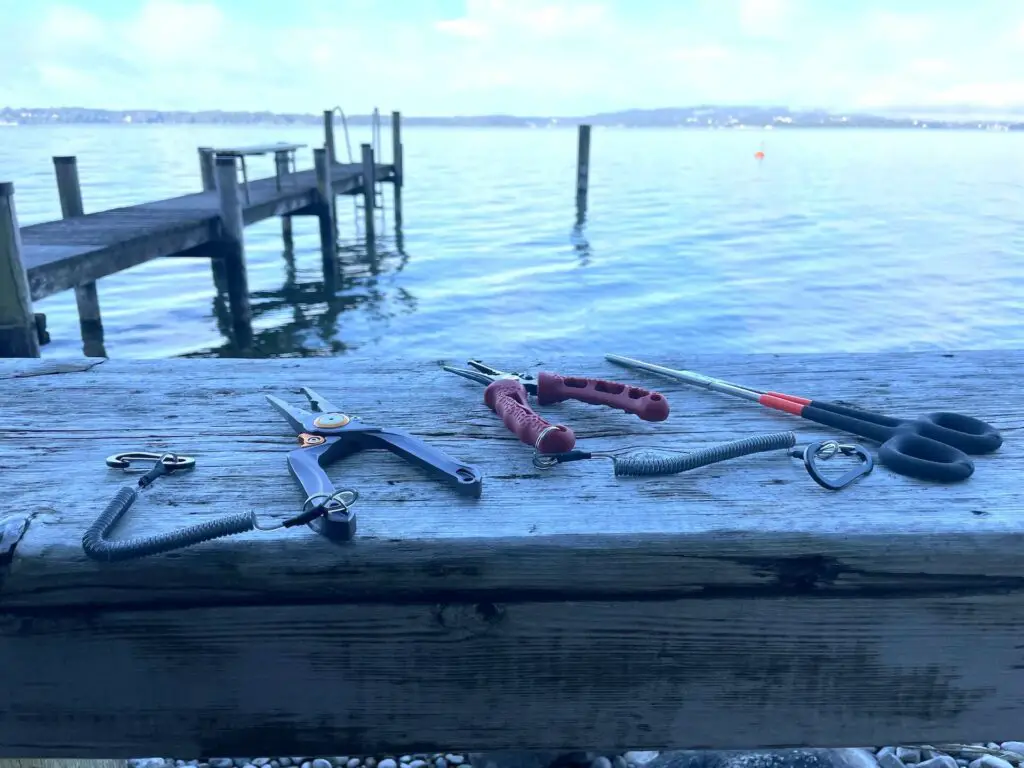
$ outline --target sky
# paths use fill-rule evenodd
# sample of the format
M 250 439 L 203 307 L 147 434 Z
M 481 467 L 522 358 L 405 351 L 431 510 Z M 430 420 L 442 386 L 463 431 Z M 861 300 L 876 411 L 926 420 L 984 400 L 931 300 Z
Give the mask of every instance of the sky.
M 0 0 L 0 107 L 77 106 L 113 109 L 212 109 L 315 113 L 339 105 L 348 115 L 397 109 L 408 115 L 584 115 L 620 109 L 742 103 L 866 111 L 891 105 L 971 104 L 991 110 L 1024 105 L 1024 0 L 547 0 L 212 0 Z

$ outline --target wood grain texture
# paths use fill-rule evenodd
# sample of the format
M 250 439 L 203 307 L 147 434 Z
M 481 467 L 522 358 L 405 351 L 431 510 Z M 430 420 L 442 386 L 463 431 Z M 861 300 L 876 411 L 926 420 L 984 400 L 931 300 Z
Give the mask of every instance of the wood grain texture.
M 0 768 L 126 768 L 126 760 L 87 760 L 65 759 L 27 759 L 6 759 L 0 760 Z
M 219 239 L 218 200 L 215 190 L 21 227 L 22 257 L 34 301 L 157 258 L 173 255 Z M 290 175 L 287 183 L 279 188 L 276 176 L 249 181 L 249 201 L 243 201 L 243 218 L 246 225 L 309 208 L 316 200 L 315 176 L 311 169 Z M 355 194 L 361 190 L 361 164 L 336 164 L 331 174 L 336 194 Z M 386 181 L 392 178 L 393 166 L 378 166 L 378 179 Z
M 7 566 L 0 565 L 0 658 L 12 659 L 0 702 L 0 755 L 127 757 L 142 754 L 334 754 L 439 749 L 742 748 L 794 745 L 832 746 L 1006 738 L 1023 715 L 1024 495 L 1017 480 L 1021 465 L 1019 376 L 1024 351 L 938 354 L 698 356 L 654 360 L 753 386 L 850 402 L 907 417 L 942 408 L 976 415 L 1002 429 L 1006 443 L 964 483 L 941 487 L 894 475 L 882 466 L 844 492 L 825 492 L 784 452 L 751 456 L 668 478 L 616 479 L 608 461 L 580 462 L 545 471 L 482 403 L 483 387 L 440 371 L 438 362 L 355 357 L 275 360 L 0 361 L 0 472 L 5 480 L 0 519 L 29 519 Z M 139 500 L 122 528 L 126 535 L 164 530 L 246 508 L 277 520 L 297 512 L 303 496 L 284 465 L 295 435 L 263 398 L 273 393 L 299 405 L 306 384 L 368 422 L 408 429 L 485 472 L 482 498 L 462 499 L 386 452 L 357 455 L 330 469 L 337 485 L 359 488 L 359 535 L 348 545 L 333 545 L 304 528 L 239 536 L 152 558 L 105 566 L 83 558 L 80 536 L 108 499 L 133 477 L 104 467 L 103 457 L 122 450 L 171 450 L 197 456 L 194 473 L 159 479 Z M 545 359 L 527 354 L 494 365 L 627 380 L 668 395 L 673 411 L 666 423 L 649 424 L 621 412 L 570 402 L 542 409 L 547 417 L 573 426 L 581 448 L 605 450 L 640 444 L 692 450 L 758 433 L 794 429 L 800 442 L 839 435 L 781 413 L 588 358 Z

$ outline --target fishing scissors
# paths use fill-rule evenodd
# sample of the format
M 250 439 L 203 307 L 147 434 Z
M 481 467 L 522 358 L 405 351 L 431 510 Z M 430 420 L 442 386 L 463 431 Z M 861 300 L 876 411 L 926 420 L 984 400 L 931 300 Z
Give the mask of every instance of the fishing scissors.
M 499 415 L 506 427 L 524 443 L 533 446 L 538 453 L 561 453 L 572 450 L 575 444 L 575 435 L 571 429 L 563 425 L 552 425 L 531 409 L 527 397 L 533 395 L 541 406 L 571 400 L 619 409 L 635 415 L 646 421 L 656 422 L 665 420 L 669 414 L 668 400 L 659 393 L 620 383 L 582 377 L 566 376 L 542 371 L 535 377 L 531 374 L 507 373 L 488 366 L 477 360 L 469 360 L 470 370 L 443 365 L 442 369 L 485 385 L 484 398 L 485 404 Z
M 297 433 L 300 447 L 289 452 L 287 459 L 290 472 L 298 481 L 306 495 L 302 511 L 306 513 L 321 509 L 325 514 L 317 515 L 308 525 L 331 540 L 347 541 L 355 537 L 356 519 L 351 506 L 358 496 L 357 491 L 336 489 L 323 468 L 362 449 L 386 449 L 451 485 L 461 496 L 480 497 L 482 487 L 482 475 L 477 467 L 463 463 L 409 433 L 396 429 L 363 424 L 358 416 L 349 416 L 307 386 L 300 389 L 308 399 L 312 410 L 296 408 L 271 395 L 265 396 L 271 405 L 282 414 Z
M 974 472 L 974 465 L 969 456 L 995 452 L 1002 445 L 1002 437 L 994 427 L 976 418 L 952 412 L 932 412 L 914 419 L 896 418 L 868 410 L 774 392 L 764 392 L 689 371 L 672 369 L 609 353 L 606 357 L 611 362 L 652 372 L 713 391 L 757 402 L 766 407 L 778 410 L 869 439 L 880 444 L 878 455 L 880 462 L 899 474 L 919 479 L 940 482 L 954 482 L 966 480 Z

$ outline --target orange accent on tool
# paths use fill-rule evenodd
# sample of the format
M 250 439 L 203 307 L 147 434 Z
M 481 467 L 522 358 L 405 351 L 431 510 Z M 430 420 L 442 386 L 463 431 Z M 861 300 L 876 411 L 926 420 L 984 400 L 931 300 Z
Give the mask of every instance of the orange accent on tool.
M 764 406 L 799 416 L 801 415 L 803 410 L 811 401 L 801 398 L 788 399 L 785 395 L 780 396 L 774 393 L 760 395 L 758 402 Z

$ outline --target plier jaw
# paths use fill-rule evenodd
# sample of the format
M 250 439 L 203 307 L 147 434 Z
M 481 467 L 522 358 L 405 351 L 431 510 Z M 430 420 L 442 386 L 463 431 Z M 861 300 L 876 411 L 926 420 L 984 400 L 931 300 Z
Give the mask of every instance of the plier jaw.
M 360 419 L 344 413 L 335 405 L 309 387 L 302 387 L 300 391 L 305 395 L 310 405 L 310 410 L 295 407 L 274 396 L 269 395 L 265 396 L 272 406 L 285 417 L 298 434 L 306 433 L 324 435 L 334 434 L 350 425 L 357 426 Z
M 487 386 L 497 381 L 510 380 L 519 382 L 530 396 L 538 396 L 538 382 L 535 375 L 502 371 L 486 365 L 478 360 L 468 360 L 467 364 L 474 370 L 456 368 L 451 366 L 442 366 L 443 370 L 459 375 Z

